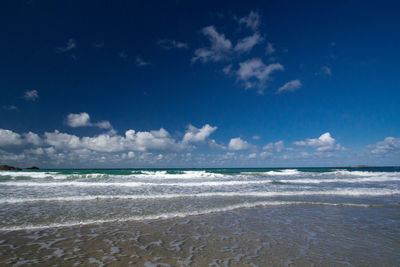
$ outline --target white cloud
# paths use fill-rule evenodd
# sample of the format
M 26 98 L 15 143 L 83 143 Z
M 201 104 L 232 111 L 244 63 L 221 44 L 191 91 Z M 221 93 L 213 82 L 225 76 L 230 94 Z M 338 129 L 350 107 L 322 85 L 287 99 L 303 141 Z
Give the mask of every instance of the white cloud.
M 188 44 L 179 41 L 167 39 L 161 39 L 163 40 L 159 40 L 157 43 L 160 47 L 166 50 L 177 49 L 188 49 Z
M 63 53 L 68 52 L 74 49 L 75 47 L 76 49 L 76 41 L 73 39 L 69 39 L 66 45 L 62 46 L 56 48 L 56 51 L 59 53 Z
M 22 142 L 21 135 L 12 131 L 4 129 L 0 129 L 0 145 L 1 147 L 5 146 L 14 145 L 18 145 L 22 144 Z
M 275 51 L 275 49 L 272 43 L 268 42 L 267 44 L 266 51 L 265 50 L 266 55 L 270 55 L 274 53 Z
M 200 129 L 193 126 L 194 125 L 189 125 L 185 134 L 183 138 L 183 143 L 200 142 L 204 142 L 217 128 L 218 127 L 213 127 L 208 124 L 207 124 L 200 128 Z
M 384 140 L 377 143 L 373 145 L 368 146 L 367 149 L 370 153 L 375 154 L 381 155 L 382 154 L 396 153 L 400 153 L 400 138 L 390 137 L 386 137 Z
M 199 60 L 204 63 L 211 61 L 217 62 L 222 60 L 226 58 L 226 54 L 230 51 L 232 47 L 232 43 L 229 39 L 225 38 L 224 34 L 221 34 L 217 32 L 214 26 L 208 26 L 201 30 L 202 34 L 206 36 L 210 43 L 210 47 L 206 47 L 200 48 L 195 50 L 194 55 L 192 59 L 192 62 Z
M 274 155 L 270 152 L 265 151 L 263 152 L 262 152 L 259 154 L 260 158 L 264 159 L 267 158 L 271 157 Z
M 261 138 L 262 137 L 256 135 L 251 138 L 254 140 L 260 140 Z
M 257 30 L 260 24 L 261 18 L 260 14 L 258 12 L 252 11 L 251 11 L 248 16 L 243 17 L 239 19 L 239 24 L 245 24 L 245 26 L 255 31 Z
M 38 97 L 39 99 L 38 91 L 36 90 L 29 90 L 25 91 L 23 98 L 26 100 L 31 101 L 35 101 Z
M 298 141 L 294 142 L 294 145 L 298 146 L 302 146 L 311 147 L 315 149 L 319 152 L 329 152 L 340 149 L 340 144 L 339 144 L 335 146 L 335 139 L 331 137 L 330 133 L 328 132 L 323 134 L 318 138 L 315 138 L 307 139 L 303 141 Z
M 109 152 L 132 151 L 176 151 L 185 148 L 181 143 L 176 143 L 165 129 L 162 129 L 148 132 L 138 132 L 131 130 L 126 131 L 125 136 L 105 134 L 92 137 L 81 137 L 65 133 L 61 133 L 57 130 L 53 132 L 46 132 L 44 139 L 45 143 L 61 150 L 71 150 L 82 149 L 82 148 L 98 152 Z
M 45 132 L 44 137 L 44 139 L 45 143 L 54 147 L 57 149 L 77 149 L 82 147 L 80 140 L 80 138 L 74 135 L 66 134 L 67 133 L 62 133 L 57 130 L 53 131 L 55 132 Z
M 161 128 L 159 131 L 154 130 L 149 132 L 136 132 L 133 130 L 128 130 L 125 134 L 125 139 L 127 142 L 126 147 L 132 150 L 137 151 L 175 151 L 183 149 L 184 147 L 171 138 L 169 134 L 165 129 Z
M 232 138 L 230 141 L 228 146 L 229 150 L 238 151 L 242 150 L 246 150 L 250 148 L 250 144 L 246 141 L 238 137 L 239 138 Z
M 25 142 L 29 144 L 32 144 L 36 146 L 39 146 L 42 142 L 41 138 L 37 134 L 32 132 L 28 132 L 23 134 Z
M 277 152 L 281 152 L 284 148 L 284 143 L 281 139 L 280 141 L 278 141 L 274 143 L 273 142 L 269 143 L 263 147 L 263 150 L 271 152 L 275 150 Z
M 67 116 L 67 119 L 66 124 L 69 126 L 74 128 L 79 127 L 89 127 L 91 126 L 100 128 L 105 129 L 111 129 L 112 125 L 107 121 L 102 121 L 95 123 L 90 122 L 90 117 L 88 113 L 84 112 L 81 113 L 75 114 L 72 113 Z
M 144 60 L 143 59 L 141 56 L 137 56 L 136 59 L 136 65 L 140 67 L 148 66 L 153 65 L 149 62 Z
M 252 153 L 248 155 L 248 158 L 250 159 L 254 159 L 258 156 L 257 155 L 256 153 Z
M 208 143 L 209 148 L 213 150 L 222 150 L 226 149 L 226 147 L 220 144 L 216 143 L 217 142 L 213 139 L 211 140 L 209 140 Z
M 265 65 L 260 58 L 254 58 L 243 62 L 239 63 L 239 69 L 237 72 L 238 80 L 243 82 L 243 84 L 246 89 L 255 87 L 259 87 L 258 88 L 259 93 L 263 93 L 263 91 L 266 86 L 266 81 L 270 80 L 270 75 L 275 71 L 283 71 L 284 67 L 280 64 L 276 63 Z
M 72 113 L 67 116 L 67 125 L 71 127 L 78 127 L 91 126 L 89 113 L 83 112 L 82 113 L 76 114 L 72 114 Z
M 292 92 L 298 89 L 302 86 L 302 84 L 300 80 L 296 79 L 297 80 L 293 80 L 286 83 L 281 87 L 277 90 L 277 93 L 280 93 L 285 91 Z
M 235 51 L 240 52 L 249 52 L 254 46 L 263 41 L 263 39 L 258 32 L 256 32 L 251 36 L 249 36 L 240 40 L 239 40 L 234 49 Z

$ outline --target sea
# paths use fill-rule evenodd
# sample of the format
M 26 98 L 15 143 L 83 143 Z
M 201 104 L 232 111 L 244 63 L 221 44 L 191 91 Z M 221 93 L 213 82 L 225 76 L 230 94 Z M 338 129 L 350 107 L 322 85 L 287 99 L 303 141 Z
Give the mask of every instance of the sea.
M 366 266 L 400 266 L 400 167 L 362 167 L 358 168 L 319 168 L 179 169 L 51 169 L 12 171 L 0 171 L 0 265 L 18 266 L 28 264 L 33 265 L 104 266 L 108 265 L 117 266 L 135 265 L 140 266 Z

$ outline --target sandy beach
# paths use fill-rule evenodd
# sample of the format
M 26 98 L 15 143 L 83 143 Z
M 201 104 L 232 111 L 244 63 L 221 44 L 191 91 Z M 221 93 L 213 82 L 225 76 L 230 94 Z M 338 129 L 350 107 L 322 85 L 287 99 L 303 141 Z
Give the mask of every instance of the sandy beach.
M 399 264 L 400 243 L 397 237 L 400 236 L 400 210 L 398 206 L 389 208 L 377 207 L 354 207 L 311 205 L 280 206 L 260 207 L 172 219 L 107 223 L 81 226 L 22 231 L 0 232 L 0 264 L 4 266 L 20 266 L 25 265 L 42 266 L 210 266 L 394 266 Z

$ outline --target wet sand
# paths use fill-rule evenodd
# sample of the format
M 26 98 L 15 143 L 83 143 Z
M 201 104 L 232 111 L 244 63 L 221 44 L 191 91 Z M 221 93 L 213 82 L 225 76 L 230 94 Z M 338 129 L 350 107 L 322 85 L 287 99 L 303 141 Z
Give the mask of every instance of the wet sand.
M 281 206 L 277 207 L 261 207 L 180 218 L 161 220 L 121 222 L 26 231 L 0 232 L 0 266 L 20 266 L 24 265 L 43 266 L 183 266 L 352 266 L 395 266 L 400 264 L 400 213 L 398 207 L 372 207 L 368 208 L 320 206 Z

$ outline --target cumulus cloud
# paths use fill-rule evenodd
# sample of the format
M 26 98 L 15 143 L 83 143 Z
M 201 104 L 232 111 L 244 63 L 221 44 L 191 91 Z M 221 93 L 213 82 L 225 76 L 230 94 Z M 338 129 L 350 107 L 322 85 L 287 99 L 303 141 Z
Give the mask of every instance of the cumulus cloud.
M 239 40 L 234 49 L 235 51 L 240 52 L 249 52 L 254 46 L 263 41 L 263 39 L 258 32 L 256 32 L 251 36 L 249 36 Z
M 204 142 L 216 129 L 217 131 L 217 127 L 213 127 L 208 124 L 207 124 L 200 128 L 200 129 L 193 126 L 194 125 L 189 125 L 185 134 L 183 138 L 183 143 L 200 142 Z
M 18 145 L 22 144 L 22 140 L 21 135 L 12 131 L 4 129 L 0 129 L 0 147 L 14 145 Z
M 111 129 L 112 125 L 107 121 L 102 121 L 94 123 L 91 122 L 89 114 L 85 112 L 81 112 L 83 113 L 74 114 L 72 113 L 67 116 L 67 119 L 66 124 L 71 127 L 75 128 L 80 127 L 91 127 L 89 126 L 105 129 Z
M 194 55 L 192 59 L 192 62 L 200 61 L 204 63 L 211 61 L 215 62 L 220 61 L 226 58 L 226 54 L 231 50 L 232 44 L 230 40 L 226 38 L 224 34 L 219 34 L 214 26 L 207 26 L 202 29 L 201 32 L 205 37 L 207 37 L 210 43 L 210 46 L 201 48 L 195 50 Z
M 28 101 L 34 101 L 39 98 L 38 91 L 36 90 L 29 90 L 25 91 L 25 92 L 23 96 L 24 99 Z
M 229 141 L 228 148 L 229 150 L 236 151 L 246 150 L 250 148 L 250 144 L 246 141 L 238 137 L 239 138 L 233 138 Z
M 187 49 L 189 48 L 187 43 L 182 42 L 174 40 L 166 39 L 161 39 L 163 40 L 159 40 L 157 43 L 160 47 L 166 50 L 177 49 Z
M 294 145 L 298 146 L 302 146 L 309 147 L 316 149 L 316 151 L 321 152 L 330 152 L 341 148 L 340 144 L 335 145 L 335 139 L 331 137 L 330 133 L 328 132 L 327 132 L 323 134 L 318 138 L 315 138 L 307 139 L 303 141 L 298 141 L 294 142 Z
M 146 132 L 137 132 L 134 130 L 129 130 L 125 132 L 125 136 L 107 134 L 103 134 L 92 137 L 81 137 L 57 131 L 51 132 L 46 132 L 44 140 L 45 143 L 57 149 L 64 150 L 86 149 L 98 152 L 110 152 L 133 151 L 175 151 L 180 150 L 184 147 L 173 139 L 165 129 L 161 128 L 162 129 Z
M 239 19 L 239 24 L 243 24 L 254 31 L 256 31 L 260 25 L 261 17 L 259 13 L 255 11 L 251 11 L 248 15 Z
M 76 41 L 73 39 L 69 39 L 67 43 L 63 46 L 57 47 L 56 50 L 58 53 L 65 53 L 70 51 L 76 48 Z
M 400 138 L 390 137 L 386 137 L 384 140 L 377 143 L 373 145 L 368 146 L 367 149 L 370 153 L 379 155 L 384 154 L 396 153 L 400 153 Z
M 296 79 L 297 80 L 293 80 L 286 83 L 281 87 L 277 90 L 277 93 L 280 93 L 285 91 L 292 92 L 300 88 L 301 88 L 302 84 L 300 80 Z
M 32 132 L 28 132 L 23 134 L 25 142 L 33 145 L 38 146 L 42 144 L 42 141 L 38 134 Z
M 283 71 L 284 67 L 280 63 L 276 63 L 265 65 L 260 58 L 255 58 L 239 63 L 239 68 L 237 72 L 238 80 L 241 81 L 246 89 L 256 87 L 258 87 L 258 93 L 262 93 L 266 86 L 266 82 L 270 79 L 271 74 L 276 71 Z

